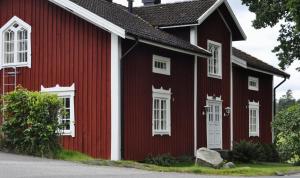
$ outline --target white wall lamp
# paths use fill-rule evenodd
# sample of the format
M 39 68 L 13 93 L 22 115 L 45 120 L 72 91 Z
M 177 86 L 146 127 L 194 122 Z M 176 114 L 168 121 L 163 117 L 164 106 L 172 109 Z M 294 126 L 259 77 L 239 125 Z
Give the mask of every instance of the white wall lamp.
M 206 112 L 207 114 L 210 110 L 210 106 L 206 105 L 204 107 L 204 112 L 203 110 L 202 115 L 206 115 Z
M 226 107 L 225 110 L 224 116 L 230 116 L 231 112 L 231 108 L 230 107 Z

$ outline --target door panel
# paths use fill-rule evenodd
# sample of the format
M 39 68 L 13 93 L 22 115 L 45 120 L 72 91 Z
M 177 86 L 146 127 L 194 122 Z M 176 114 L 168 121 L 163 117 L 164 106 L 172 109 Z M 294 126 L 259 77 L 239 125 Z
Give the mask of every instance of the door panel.
M 221 149 L 222 147 L 222 103 L 218 101 L 208 101 L 207 104 L 209 107 L 207 114 L 207 147 L 211 149 Z

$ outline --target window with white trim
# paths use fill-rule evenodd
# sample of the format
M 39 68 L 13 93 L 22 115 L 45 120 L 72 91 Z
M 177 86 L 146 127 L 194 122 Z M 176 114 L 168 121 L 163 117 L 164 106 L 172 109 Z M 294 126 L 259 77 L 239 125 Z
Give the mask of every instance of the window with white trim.
M 171 65 L 170 65 L 171 63 L 170 58 L 160 56 L 156 55 L 153 55 L 152 64 L 152 69 L 153 73 L 163 74 L 166 75 L 170 75 L 171 71 Z
M 31 26 L 19 18 L 15 16 L 4 25 L 0 30 L 0 36 L 1 48 L 0 52 L 1 60 L 1 66 L 4 67 L 31 67 Z
M 258 78 L 249 76 L 248 79 L 248 89 L 251 90 L 258 91 L 259 89 L 259 79 Z
M 259 136 L 259 102 L 249 102 L 249 134 L 250 138 L 252 136 Z
M 171 135 L 171 106 L 170 102 L 171 98 L 171 89 L 167 90 L 162 89 L 155 89 L 153 86 L 152 91 L 153 91 L 152 98 L 152 135 Z
M 57 94 L 60 99 L 61 99 L 65 110 L 65 114 L 63 116 L 59 116 L 59 123 L 64 125 L 63 129 L 61 131 L 63 136 L 64 135 L 68 135 L 74 137 L 75 137 L 75 116 L 74 105 L 75 89 L 75 85 L 73 84 L 72 86 L 68 87 L 61 87 L 58 85 L 52 88 L 43 88 L 45 87 L 41 86 L 41 92 L 45 92 L 50 93 Z
M 213 55 L 209 58 L 208 59 L 208 77 L 218 78 L 221 79 L 222 77 L 222 45 L 219 43 L 209 40 L 208 41 L 208 52 L 209 50 L 212 54 Z

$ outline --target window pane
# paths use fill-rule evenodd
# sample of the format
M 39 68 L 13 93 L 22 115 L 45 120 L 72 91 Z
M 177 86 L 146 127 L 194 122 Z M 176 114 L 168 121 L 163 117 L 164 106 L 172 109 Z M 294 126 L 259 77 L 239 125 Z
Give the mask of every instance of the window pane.
M 14 32 L 10 30 L 7 30 L 4 34 L 4 63 L 6 64 L 10 63 L 14 63 Z
M 216 45 L 212 44 L 209 44 L 208 46 L 208 50 L 212 53 L 212 57 L 209 58 L 208 68 L 208 72 L 211 74 L 219 75 L 221 70 L 220 69 L 220 56 L 219 51 L 220 47 Z
M 60 123 L 63 123 L 64 125 L 64 129 L 62 130 L 68 130 L 66 131 L 70 130 L 70 116 L 71 118 L 70 114 L 71 110 L 70 109 L 70 99 L 69 97 L 66 97 L 62 98 L 63 105 L 65 109 L 65 115 L 62 116 L 61 119 Z

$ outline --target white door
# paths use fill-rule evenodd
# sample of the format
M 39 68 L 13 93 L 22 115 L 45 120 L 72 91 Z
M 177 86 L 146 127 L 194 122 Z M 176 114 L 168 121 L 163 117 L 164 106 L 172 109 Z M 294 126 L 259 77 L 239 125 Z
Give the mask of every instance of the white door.
M 206 115 L 207 123 L 207 147 L 210 149 L 222 149 L 222 103 L 218 101 L 207 101 L 207 104 L 209 107 L 208 111 Z

